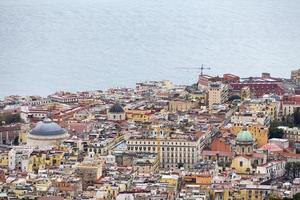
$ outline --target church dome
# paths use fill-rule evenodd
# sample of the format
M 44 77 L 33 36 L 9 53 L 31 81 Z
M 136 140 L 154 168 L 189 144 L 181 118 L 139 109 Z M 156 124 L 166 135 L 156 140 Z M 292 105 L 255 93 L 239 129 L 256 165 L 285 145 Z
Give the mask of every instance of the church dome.
M 253 142 L 253 138 L 250 132 L 246 130 L 242 130 L 244 131 L 239 132 L 236 139 L 237 142 Z
M 124 113 L 124 110 L 120 104 L 117 103 L 113 105 L 109 110 L 110 113 Z
M 66 133 L 65 129 L 61 128 L 58 124 L 52 121 L 51 119 L 47 118 L 42 121 L 37 123 L 36 127 L 34 128 L 30 131 L 30 135 L 39 136 L 57 136 L 62 135 Z

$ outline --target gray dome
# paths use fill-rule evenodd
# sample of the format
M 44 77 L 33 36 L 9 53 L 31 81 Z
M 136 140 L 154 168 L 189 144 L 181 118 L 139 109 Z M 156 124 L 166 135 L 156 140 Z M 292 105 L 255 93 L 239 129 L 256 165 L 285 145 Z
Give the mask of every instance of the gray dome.
M 39 122 L 37 123 L 36 127 L 32 129 L 30 133 L 31 135 L 42 136 L 56 136 L 65 134 L 65 129 L 61 128 L 58 124 L 54 122 L 50 119 L 47 118 L 43 120 L 45 121 Z
M 124 110 L 120 104 L 117 103 L 113 105 L 109 110 L 110 113 L 123 113 L 124 111 Z

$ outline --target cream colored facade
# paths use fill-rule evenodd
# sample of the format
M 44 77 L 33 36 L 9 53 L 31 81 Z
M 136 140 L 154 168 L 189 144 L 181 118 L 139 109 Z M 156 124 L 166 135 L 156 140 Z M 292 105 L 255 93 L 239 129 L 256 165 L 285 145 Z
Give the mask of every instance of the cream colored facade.
M 36 147 L 40 147 L 40 148 L 48 146 L 58 146 L 60 142 L 68 138 L 70 136 L 67 133 L 63 135 L 51 136 L 42 136 L 30 135 L 29 133 L 27 141 L 27 146 Z
M 243 100 L 247 99 L 251 97 L 251 92 L 250 87 L 246 86 L 247 87 L 243 87 L 241 90 L 241 94 L 239 95 L 241 95 L 241 99 Z
M 238 156 L 234 158 L 232 162 L 231 167 L 232 168 L 237 172 L 235 173 L 242 174 L 251 174 L 253 171 L 251 163 L 251 160 L 246 157 L 242 156 Z
M 261 100 L 262 101 L 254 101 L 247 103 L 248 106 L 250 111 L 259 112 L 264 112 L 268 115 L 269 115 L 271 120 L 273 120 L 277 118 L 279 110 L 279 106 L 278 102 L 265 102 Z
M 196 108 L 198 104 L 199 103 L 195 101 L 185 100 L 173 100 L 175 101 L 170 101 L 168 106 L 168 110 L 171 112 L 183 111 L 187 111 L 191 109 Z
M 102 164 L 100 163 L 82 163 L 78 165 L 77 170 L 77 174 L 82 180 L 83 187 L 84 189 L 91 185 L 93 185 L 97 179 L 98 180 L 102 175 Z
M 296 109 L 300 108 L 300 105 L 298 104 L 284 104 L 282 105 L 282 109 L 283 113 L 282 111 L 283 116 L 289 116 L 293 114 L 296 110 Z
M 166 168 L 179 167 L 191 168 L 200 158 L 200 153 L 204 145 L 204 138 L 200 138 L 194 141 L 181 139 L 170 139 L 162 138 L 160 141 L 160 167 Z M 157 153 L 158 142 L 156 138 L 130 138 L 127 142 L 127 150 L 130 152 L 146 152 Z
M 221 104 L 227 101 L 228 97 L 228 89 L 227 85 L 226 85 L 219 83 L 212 83 L 209 85 L 208 92 L 208 100 L 209 108 L 212 108 L 213 105 L 216 105 Z
M 119 113 L 114 113 L 108 112 L 107 115 L 108 120 L 113 121 L 122 121 L 126 119 L 126 115 L 125 112 Z
M 127 120 L 129 120 L 137 122 L 145 122 L 150 120 L 152 112 L 151 110 L 130 110 L 128 109 L 124 112 L 126 112 L 126 116 Z
M 294 83 L 299 84 L 300 82 L 300 69 L 296 70 L 292 70 L 291 73 L 291 79 Z

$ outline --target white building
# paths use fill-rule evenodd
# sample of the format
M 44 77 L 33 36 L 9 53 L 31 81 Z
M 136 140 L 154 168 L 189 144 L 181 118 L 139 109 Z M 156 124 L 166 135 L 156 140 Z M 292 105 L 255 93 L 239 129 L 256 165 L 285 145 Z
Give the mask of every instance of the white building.
M 288 140 L 294 143 L 300 141 L 300 129 L 297 127 L 290 128 L 286 126 L 279 126 L 278 128 L 283 130 L 284 134 L 283 137 Z
M 300 104 L 299 104 L 296 102 L 284 102 L 282 105 L 282 112 L 283 116 L 289 116 L 293 114 L 296 110 L 300 108 Z
M 265 175 L 267 179 L 272 179 L 282 177 L 285 173 L 285 169 L 286 161 L 282 160 L 278 161 L 275 161 L 269 162 L 266 164 L 261 166 L 257 166 L 256 171 L 256 173 Z
M 9 151 L 8 156 L 8 162 L 9 160 L 8 166 L 9 170 L 14 170 L 27 171 L 28 167 L 29 158 L 31 153 L 33 152 L 33 148 L 32 148 L 25 146 L 17 146 L 15 147 Z
M 289 146 L 289 140 L 287 139 L 273 138 L 271 139 L 269 139 L 269 143 L 278 145 L 279 147 L 283 149 L 287 149 Z

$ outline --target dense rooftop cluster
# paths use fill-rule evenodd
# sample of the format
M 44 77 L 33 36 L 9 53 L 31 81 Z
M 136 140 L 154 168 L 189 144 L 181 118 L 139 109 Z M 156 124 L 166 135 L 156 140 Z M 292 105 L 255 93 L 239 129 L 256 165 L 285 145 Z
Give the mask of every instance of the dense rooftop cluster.
M 163 200 L 249 199 L 290 198 L 300 192 L 300 130 L 297 126 L 297 113 L 300 107 L 300 93 L 297 85 L 300 79 L 296 72 L 292 72 L 292 79 L 273 78 L 267 73 L 263 73 L 261 77 L 250 77 L 242 80 L 237 75 L 226 74 L 222 77 L 214 77 L 200 74 L 198 83 L 191 86 L 175 85 L 169 81 L 153 81 L 137 83 L 135 88 L 116 88 L 105 91 L 89 91 L 73 93 L 67 92 L 58 92 L 47 97 L 31 96 L 9 96 L 0 101 L 1 126 L 0 131 L 0 199 L 88 199 L 105 200 L 109 199 L 126 200 L 152 199 Z

